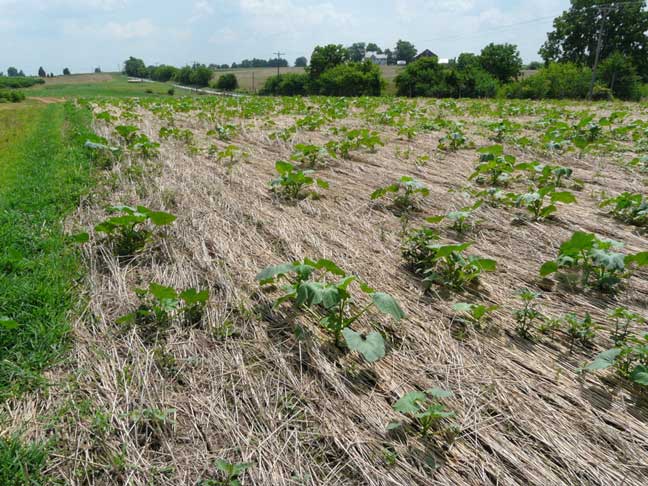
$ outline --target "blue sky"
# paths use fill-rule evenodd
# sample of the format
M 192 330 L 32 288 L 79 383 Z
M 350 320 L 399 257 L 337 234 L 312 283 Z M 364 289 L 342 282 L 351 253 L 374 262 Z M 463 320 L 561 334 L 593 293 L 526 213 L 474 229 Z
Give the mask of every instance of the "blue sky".
M 12 65 L 34 74 L 41 64 L 48 71 L 59 73 L 67 66 L 74 72 L 88 72 L 97 65 L 106 71 L 115 70 L 130 55 L 143 58 L 147 64 L 163 63 L 181 65 L 196 61 L 206 63 L 227 63 L 253 57 L 268 58 L 277 50 L 284 52 L 291 63 L 300 55 L 309 57 L 314 45 L 329 43 L 349 44 L 356 41 L 376 42 L 382 47 L 392 47 L 399 38 L 410 40 L 420 49 L 429 48 L 443 58 L 451 58 L 462 52 L 477 52 L 488 42 L 510 42 L 518 45 L 525 61 L 538 60 L 537 51 L 551 28 L 552 18 L 569 6 L 569 0 L 519 1 L 503 0 L 184 0 L 0 0 L 0 72 Z

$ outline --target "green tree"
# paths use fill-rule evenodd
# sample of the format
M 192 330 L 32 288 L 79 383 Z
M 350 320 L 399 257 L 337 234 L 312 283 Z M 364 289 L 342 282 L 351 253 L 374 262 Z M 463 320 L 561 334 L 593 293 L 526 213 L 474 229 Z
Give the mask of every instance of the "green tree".
M 41 66 L 38 71 L 38 76 L 42 78 L 47 77 L 47 74 L 42 66 Z
M 363 61 L 366 50 L 366 44 L 363 42 L 358 42 L 353 44 L 347 48 L 348 54 L 349 59 L 354 62 L 358 62 Z
M 409 63 L 413 61 L 417 53 L 417 50 L 414 45 L 410 42 L 402 40 L 398 40 L 395 50 L 395 54 L 396 60 L 403 60 Z
M 638 75 L 634 66 L 631 60 L 619 52 L 614 52 L 600 64 L 600 74 L 599 78 L 612 92 L 614 96 L 623 99 L 638 99 L 641 97 L 640 88 L 640 83 L 641 79 Z
M 131 57 L 124 63 L 124 73 L 127 75 L 132 77 L 145 78 L 149 75 L 148 70 L 143 60 Z
M 69 67 L 68 69 L 67 67 L 63 69 L 63 75 L 67 76 L 71 75 L 71 73 L 69 69 Z
M 508 43 L 502 44 L 497 44 L 491 43 L 482 49 L 480 57 L 480 63 L 483 68 L 501 82 L 506 83 L 518 77 L 521 71 L 522 65 L 522 61 L 517 46 Z
M 18 76 L 18 70 L 14 67 L 9 67 L 7 70 L 7 76 L 11 77 L 15 77 Z
M 448 91 L 442 66 L 440 66 L 436 57 L 422 58 L 408 65 L 395 79 L 398 96 L 446 96 Z
M 481 67 L 480 58 L 479 56 L 473 53 L 461 53 L 456 60 L 456 68 L 463 70 L 475 67 Z
M 228 91 L 232 91 L 236 90 L 239 86 L 237 78 L 233 73 L 227 73 L 220 76 L 215 85 L 216 88 L 221 90 Z
M 339 65 L 325 71 L 321 76 L 318 83 L 318 94 L 329 96 L 380 96 L 381 92 L 385 85 L 385 81 L 382 79 L 380 68 L 369 60 L 362 63 L 352 62 Z
M 563 62 L 568 61 L 593 67 L 598 33 L 602 20 L 598 10 L 592 7 L 600 4 L 609 5 L 611 0 L 571 0 L 571 7 L 553 21 L 554 30 L 548 34 L 547 40 L 538 52 L 546 62 L 555 61 Z M 644 0 L 634 2 L 621 2 L 607 14 L 604 26 L 601 59 L 605 59 L 615 51 L 631 58 L 638 73 L 644 81 L 648 81 L 648 11 Z
M 383 52 L 381 48 L 375 43 L 368 43 L 366 47 L 366 51 L 375 52 L 379 53 L 377 54 L 382 54 Z
M 308 64 L 308 59 L 304 56 L 299 56 L 295 61 L 295 67 L 306 67 Z
M 312 80 L 316 80 L 327 70 L 344 63 L 348 60 L 348 50 L 341 45 L 330 44 L 325 46 L 316 46 L 311 56 L 310 65 L 308 68 L 308 74 Z
M 102 71 L 100 67 L 96 67 L 94 70 L 94 73 L 101 73 Z

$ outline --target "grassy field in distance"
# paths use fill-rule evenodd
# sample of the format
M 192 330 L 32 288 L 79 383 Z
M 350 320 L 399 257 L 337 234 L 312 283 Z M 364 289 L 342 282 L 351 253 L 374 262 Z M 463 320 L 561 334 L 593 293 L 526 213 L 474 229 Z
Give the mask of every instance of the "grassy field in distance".
M 47 78 L 45 84 L 38 85 L 24 90 L 26 96 L 31 97 L 62 98 L 100 96 L 131 97 L 141 97 L 166 95 L 170 85 L 162 83 L 128 83 L 128 76 L 116 73 L 101 73 L 99 74 L 80 74 L 68 76 L 59 76 L 52 78 Z

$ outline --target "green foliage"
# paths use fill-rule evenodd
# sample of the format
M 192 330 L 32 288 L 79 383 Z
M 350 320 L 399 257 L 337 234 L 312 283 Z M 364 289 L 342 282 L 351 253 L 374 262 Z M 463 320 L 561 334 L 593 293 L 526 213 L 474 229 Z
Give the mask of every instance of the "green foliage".
M 379 199 L 384 197 L 388 194 L 396 194 L 393 202 L 394 206 L 398 211 L 405 212 L 410 212 L 416 210 L 420 207 L 420 198 L 429 196 L 429 189 L 422 183 L 408 176 L 403 176 L 396 183 L 376 189 L 371 195 L 371 200 Z
M 343 336 L 349 349 L 357 351 L 369 362 L 374 362 L 385 355 L 383 336 L 375 331 L 363 336 L 349 328 L 373 307 L 399 322 L 405 315 L 395 299 L 388 294 L 376 291 L 361 281 L 355 276 L 347 274 L 330 260 L 321 259 L 317 261 L 306 259 L 302 262 L 289 263 L 268 267 L 256 276 L 261 285 L 274 285 L 283 280 L 289 282 L 282 287 L 283 295 L 276 300 L 275 307 L 287 301 L 293 301 L 296 308 L 307 310 L 312 317 L 316 318 L 320 325 L 334 335 L 337 344 Z M 353 295 L 350 288 L 353 282 L 358 282 L 359 291 L 371 300 L 361 304 Z
M 515 206 L 526 208 L 531 214 L 534 220 L 539 221 L 547 218 L 557 211 L 556 203 L 559 202 L 564 204 L 568 204 L 576 202 L 576 198 L 571 192 L 565 191 L 556 191 L 554 186 L 549 185 L 537 188 L 535 191 L 515 196 Z M 545 198 L 549 198 L 549 204 L 545 205 Z
M 124 64 L 124 73 L 129 76 L 134 77 L 140 78 L 144 78 L 148 77 L 149 73 L 148 69 L 142 59 L 135 58 L 131 56 Z
M 487 306 L 483 304 L 474 304 L 461 302 L 453 305 L 453 310 L 465 316 L 476 328 L 480 329 L 484 326 L 485 322 L 489 321 L 491 318 L 490 314 L 500 307 L 497 305 Z
M 592 341 L 596 335 L 597 326 L 593 321 L 589 313 L 586 313 L 584 317 L 579 319 L 575 313 L 568 313 L 563 317 L 567 324 L 567 333 L 570 337 L 570 353 L 572 352 L 575 342 L 579 341 L 582 345 L 587 346 L 591 345 Z
M 232 91 L 237 90 L 239 86 L 238 81 L 234 73 L 228 73 L 220 76 L 217 81 L 215 85 L 216 88 L 221 90 L 228 91 Z
M 297 67 L 307 67 L 308 63 L 308 59 L 304 56 L 299 56 L 295 61 L 294 66 Z
M 326 189 L 330 188 L 328 182 L 318 178 L 310 177 L 315 172 L 311 170 L 299 170 L 294 165 L 284 161 L 276 161 L 275 168 L 280 176 L 270 182 L 270 187 L 273 192 L 285 199 L 297 199 L 303 197 L 302 190 L 306 187 L 316 184 L 320 188 Z
M 611 91 L 615 97 L 626 100 L 633 100 L 638 101 L 641 97 L 641 77 L 637 74 L 635 66 L 629 58 L 618 52 L 614 52 L 601 63 L 600 68 L 600 78 Z
M 215 466 L 220 472 L 223 478 L 218 480 L 213 479 L 203 480 L 198 482 L 197 486 L 240 486 L 241 483 L 239 478 L 250 468 L 255 465 L 252 463 L 231 463 L 223 459 L 218 459 L 214 462 Z
M 309 79 L 308 74 L 288 73 L 278 75 L 269 77 L 260 91 L 260 95 L 289 96 L 304 96 L 308 93 L 307 88 Z
M 615 328 L 611 336 L 616 346 L 620 346 L 624 344 L 631 335 L 630 326 L 633 325 L 643 325 L 646 321 L 640 314 L 633 312 L 624 307 L 618 307 L 609 313 L 609 316 L 614 319 Z
M 468 243 L 444 245 L 437 243 L 438 237 L 436 232 L 428 229 L 418 229 L 410 233 L 406 238 L 402 247 L 402 255 L 414 272 L 423 278 L 423 282 L 428 288 L 435 284 L 443 286 L 453 290 L 460 291 L 475 283 L 483 272 L 492 272 L 496 270 L 496 261 L 472 255 L 468 256 L 463 254 L 473 243 Z
M 371 152 L 375 152 L 377 146 L 385 146 L 377 132 L 366 129 L 351 129 L 353 130 L 343 131 L 344 135 L 340 141 L 330 141 L 326 143 L 325 147 L 329 154 L 334 158 L 338 156 L 345 158 L 349 157 L 351 150 L 356 150 L 364 147 Z
M 174 80 L 179 83 L 199 87 L 208 87 L 214 72 L 205 65 L 196 63 L 191 66 L 185 66 L 176 71 L 174 76 Z
M 300 165 L 312 168 L 319 165 L 323 157 L 325 157 L 328 153 L 325 148 L 311 144 L 296 144 L 294 152 L 291 156 L 291 160 L 299 163 Z
M 25 95 L 23 92 L 15 90 L 0 90 L 0 103 L 7 102 L 17 103 L 25 100 Z
M 394 52 L 397 61 L 406 61 L 408 64 L 412 62 L 417 53 L 417 50 L 411 42 L 398 39 Z
M 322 73 L 318 79 L 317 86 L 317 91 L 311 90 L 311 94 L 318 94 L 326 96 L 379 96 L 385 85 L 380 68 L 369 60 L 362 63 L 347 63 L 338 65 L 328 69 Z
M 533 335 L 533 323 L 542 316 L 535 303 L 535 301 L 540 295 L 528 289 L 524 289 L 517 293 L 523 303 L 523 307 L 514 311 L 514 317 L 516 321 L 516 332 L 521 336 L 525 338 L 531 338 Z
M 454 417 L 455 413 L 446 409 L 444 405 L 438 402 L 439 399 L 449 398 L 453 396 L 452 392 L 436 388 L 432 388 L 424 391 L 416 391 L 407 393 L 396 402 L 393 406 L 393 410 L 409 416 L 420 426 L 422 436 L 426 437 L 431 428 L 438 426 L 441 421 Z M 390 428 L 394 428 L 400 424 L 390 424 Z
M 36 85 L 45 83 L 44 79 L 34 77 L 14 76 L 9 76 L 5 77 L 0 75 L 0 89 L 11 89 L 28 88 Z
M 645 228 L 648 228 L 648 200 L 644 195 L 637 193 L 625 192 L 615 197 L 606 199 L 600 203 L 600 207 L 607 207 L 612 206 L 611 213 L 618 219 L 629 224 Z
M 580 283 L 584 286 L 590 286 L 603 291 L 613 291 L 622 280 L 631 274 L 631 265 L 644 266 L 648 265 L 648 252 L 627 255 L 614 251 L 622 248 L 623 244 L 615 241 L 598 239 L 594 234 L 576 231 L 569 240 L 564 242 L 560 247 L 557 259 L 543 264 L 540 270 L 540 276 L 545 277 L 561 270 L 565 270 L 580 273 Z
M 161 228 L 172 224 L 177 219 L 174 215 L 161 211 L 154 211 L 142 206 L 133 207 L 122 205 L 117 205 L 109 208 L 109 212 L 117 212 L 122 214 L 107 219 L 95 226 L 95 231 L 106 235 L 108 242 L 112 247 L 115 254 L 121 257 L 131 257 L 143 250 L 147 244 L 151 242 L 156 233 L 151 228 Z
M 610 3 L 597 0 L 579 0 L 571 2 L 571 7 L 554 20 L 554 30 L 548 34 L 547 40 L 538 52 L 546 62 L 554 61 L 580 63 L 591 67 L 594 63 L 598 34 L 602 20 L 596 5 L 609 5 Z M 645 34 L 648 29 L 648 12 L 644 1 L 625 3 L 608 11 L 603 29 L 603 39 L 601 59 L 606 59 L 616 51 L 631 60 L 645 81 L 648 74 L 648 60 L 646 56 L 648 49 L 648 38 Z
M 469 176 L 469 180 L 476 179 L 478 183 L 483 183 L 487 182 L 491 185 L 505 185 L 509 180 L 516 167 L 516 157 L 504 153 L 502 145 L 492 145 L 494 146 L 485 147 L 478 149 L 479 157 L 479 163 L 475 168 L 474 172 Z
M 440 139 L 438 145 L 438 149 L 444 151 L 454 152 L 465 148 L 469 148 L 474 146 L 466 137 L 463 132 L 458 129 L 447 134 Z
M 199 326 L 202 320 L 206 304 L 209 298 L 208 290 L 198 291 L 192 288 L 179 292 L 172 288 L 155 283 L 151 283 L 147 289 L 136 289 L 135 292 L 140 300 L 140 304 L 136 310 L 118 319 L 117 323 L 135 327 L 147 343 L 153 343 L 169 329 L 175 321 L 189 327 Z
M 482 68 L 495 77 L 502 83 L 507 83 L 519 76 L 522 68 L 522 61 L 517 46 L 510 44 L 497 44 L 491 43 L 482 49 L 479 61 Z
M 570 63 L 552 63 L 530 76 L 504 86 L 502 90 L 503 96 L 507 98 L 538 99 L 585 99 L 588 95 L 591 78 L 591 72 L 589 68 Z
M 622 377 L 628 379 L 634 383 L 643 387 L 648 387 L 648 333 L 640 337 L 631 336 L 614 348 L 605 351 L 599 354 L 596 359 L 583 369 L 585 371 L 597 371 L 614 367 L 615 371 Z
M 177 67 L 166 65 L 160 65 L 151 70 L 150 74 L 150 78 L 153 80 L 165 83 L 174 79 L 178 71 Z
M 330 44 L 325 46 L 316 46 L 311 56 L 310 63 L 306 70 L 312 82 L 315 82 L 326 71 L 344 63 L 348 60 L 348 50 L 341 45 Z
M 470 228 L 474 226 L 474 222 L 470 220 L 474 217 L 474 213 L 484 202 L 480 200 L 474 204 L 474 205 L 462 208 L 456 211 L 451 211 L 444 215 L 430 217 L 425 220 L 433 225 L 441 222 L 444 220 L 451 222 L 451 228 L 459 233 L 465 233 Z

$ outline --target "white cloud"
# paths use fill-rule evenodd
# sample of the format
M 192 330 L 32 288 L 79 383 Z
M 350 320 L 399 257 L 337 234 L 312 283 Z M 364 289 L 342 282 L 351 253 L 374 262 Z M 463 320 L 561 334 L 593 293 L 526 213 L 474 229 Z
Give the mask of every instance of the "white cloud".
M 147 37 L 153 34 L 156 29 L 154 25 L 150 19 L 141 19 L 139 20 L 123 23 L 110 22 L 104 27 L 103 31 L 109 36 L 118 40 L 127 40 Z
M 145 38 L 150 36 L 156 32 L 157 28 L 150 19 L 142 19 L 123 23 L 113 22 L 109 22 L 103 25 L 98 25 L 80 21 L 76 19 L 68 19 L 63 22 L 63 32 L 66 36 L 83 37 L 93 37 L 106 38 L 119 41 Z
M 215 10 L 209 1 L 205 0 L 199 0 L 194 3 L 192 10 L 192 15 L 187 22 L 194 23 L 211 16 L 214 14 Z

